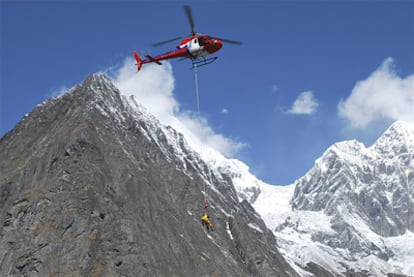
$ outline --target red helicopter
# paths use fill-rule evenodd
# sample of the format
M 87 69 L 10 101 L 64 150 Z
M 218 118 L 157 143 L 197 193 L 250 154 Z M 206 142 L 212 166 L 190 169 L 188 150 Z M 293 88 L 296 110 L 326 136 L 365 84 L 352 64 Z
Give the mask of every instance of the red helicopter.
M 185 5 L 184 8 L 186 14 L 191 28 L 191 32 L 190 37 L 179 37 L 160 42 L 153 45 L 155 47 L 181 39 L 182 39 L 181 43 L 177 47 L 177 49 L 154 57 L 146 55 L 147 59 L 142 60 L 136 51 L 132 52 L 135 58 L 138 71 L 140 71 L 143 64 L 155 62 L 159 65 L 163 64 L 159 61 L 163 60 L 177 58 L 186 59 L 188 58 L 192 60 L 193 67 L 206 65 L 215 61 L 217 57 L 205 58 L 208 56 L 216 52 L 222 48 L 224 42 L 239 45 L 243 44 L 241 42 L 237 41 L 214 37 L 209 36 L 204 34 L 200 34 L 195 31 L 193 18 L 191 8 L 189 5 Z

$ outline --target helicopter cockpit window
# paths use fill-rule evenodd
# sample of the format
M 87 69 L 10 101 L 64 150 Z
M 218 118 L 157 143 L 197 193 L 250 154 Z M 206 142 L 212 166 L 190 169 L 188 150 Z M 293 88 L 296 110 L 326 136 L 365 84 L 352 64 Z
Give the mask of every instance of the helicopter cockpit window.
M 199 45 L 202 46 L 205 44 L 204 39 L 203 37 L 199 37 L 198 39 L 199 41 Z

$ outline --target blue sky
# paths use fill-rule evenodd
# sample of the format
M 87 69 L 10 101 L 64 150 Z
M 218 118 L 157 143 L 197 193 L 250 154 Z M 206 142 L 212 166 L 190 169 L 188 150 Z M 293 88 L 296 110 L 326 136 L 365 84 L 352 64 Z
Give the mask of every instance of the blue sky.
M 18 121 L 38 104 L 84 80 L 89 73 L 106 71 L 119 80 L 121 70 L 130 65 L 133 51 L 155 55 L 171 50 L 175 47 L 174 43 L 156 48 L 150 47 L 153 43 L 188 34 L 190 29 L 182 7 L 184 3 L 192 5 L 196 31 L 210 35 L 243 41 L 243 46 L 226 45 L 216 54 L 220 57 L 215 63 L 199 69 L 198 74 L 202 122 L 214 138 L 219 137 L 224 152 L 245 162 L 258 177 L 271 184 L 289 184 L 306 173 L 329 146 L 336 142 L 348 139 L 358 139 L 368 146 L 395 120 L 414 121 L 414 1 L 189 1 L 185 2 L 177 1 L 104 1 L 1 1 L 0 76 L 0 136 L 11 130 Z M 151 81 L 168 80 L 162 88 L 168 96 L 167 106 L 193 118 L 196 111 L 194 75 L 189 62 L 175 60 L 158 69 L 158 65 L 144 65 L 143 71 L 136 75 L 147 86 L 152 87 Z

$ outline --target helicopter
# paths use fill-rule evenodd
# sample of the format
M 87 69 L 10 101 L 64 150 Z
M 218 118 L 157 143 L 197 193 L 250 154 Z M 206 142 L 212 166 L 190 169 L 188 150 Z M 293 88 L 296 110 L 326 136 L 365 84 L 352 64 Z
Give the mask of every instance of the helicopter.
M 208 56 L 220 50 L 223 46 L 223 42 L 232 44 L 241 45 L 243 42 L 220 38 L 198 33 L 195 31 L 194 22 L 190 5 L 184 5 L 184 9 L 191 28 L 191 32 L 188 37 L 178 37 L 160 42 L 152 45 L 155 47 L 176 41 L 181 39 L 181 43 L 177 46 L 175 50 L 153 57 L 147 53 L 146 57 L 143 61 L 136 51 L 132 51 L 137 64 L 137 70 L 140 71 L 143 65 L 149 63 L 155 63 L 159 65 L 162 65 L 161 61 L 164 60 L 177 58 L 186 59 L 191 59 L 193 68 L 197 66 L 203 66 L 213 62 L 219 57 L 213 57 L 205 58 Z

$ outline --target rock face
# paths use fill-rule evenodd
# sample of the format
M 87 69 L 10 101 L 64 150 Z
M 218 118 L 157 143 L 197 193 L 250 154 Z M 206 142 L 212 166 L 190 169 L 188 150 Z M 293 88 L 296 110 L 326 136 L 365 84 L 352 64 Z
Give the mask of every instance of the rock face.
M 11 131 L 0 140 L 0 276 L 298 276 L 279 254 L 273 234 L 247 202 L 239 202 L 231 179 L 208 166 L 188 146 L 183 136 L 171 128 L 163 126 L 134 100 L 123 97 L 105 75 L 90 75 L 86 81 L 63 95 L 38 106 Z M 215 226 L 215 231 L 207 234 L 200 222 L 204 199 L 203 191 L 204 183 L 207 188 L 209 207 L 208 212 Z
M 347 141 L 336 144 L 327 150 L 323 156 L 318 160 L 314 168 L 303 178 L 298 181 L 292 202 L 293 208 L 314 211 L 323 210 L 328 215 L 341 215 L 340 209 L 348 211 L 364 220 L 372 231 L 382 236 L 395 236 L 404 234 L 408 230 L 414 233 L 414 131 L 402 122 L 397 122 L 390 127 L 377 141 L 374 145 L 368 148 L 356 141 Z

